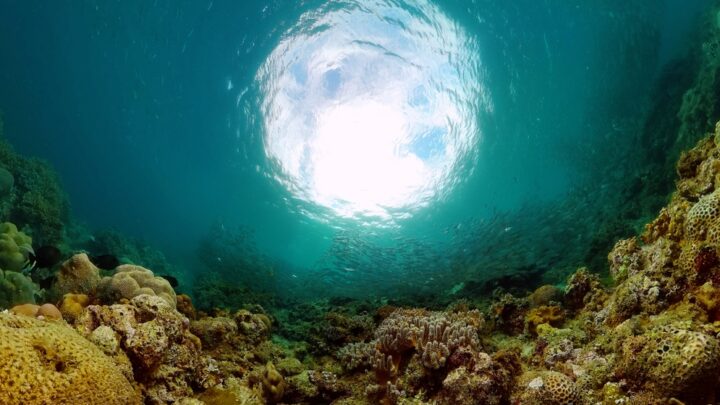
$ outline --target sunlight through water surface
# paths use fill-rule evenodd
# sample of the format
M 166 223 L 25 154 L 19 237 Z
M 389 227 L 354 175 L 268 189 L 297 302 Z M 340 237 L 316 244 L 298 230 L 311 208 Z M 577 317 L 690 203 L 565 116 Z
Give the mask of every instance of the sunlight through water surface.
M 258 72 L 257 79 L 261 89 L 265 152 L 273 169 L 271 175 L 285 186 L 297 200 L 325 208 L 324 212 L 333 216 L 361 219 L 383 224 L 391 224 L 446 196 L 476 158 L 480 135 L 477 123 L 479 110 L 491 108 L 483 83 L 477 43 L 435 6 L 423 1 L 406 4 L 398 2 L 375 1 L 349 2 L 329 2 L 320 9 L 304 14 L 293 28 L 287 32 Z

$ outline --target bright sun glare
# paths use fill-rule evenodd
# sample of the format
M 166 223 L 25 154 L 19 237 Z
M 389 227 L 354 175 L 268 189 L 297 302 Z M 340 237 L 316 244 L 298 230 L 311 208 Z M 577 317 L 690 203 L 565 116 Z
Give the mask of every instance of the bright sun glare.
M 328 208 L 335 215 L 346 217 L 374 217 L 386 221 L 408 216 L 417 209 L 446 194 L 457 181 L 455 174 L 462 163 L 473 159 L 479 137 L 476 122 L 479 108 L 485 104 L 480 81 L 476 47 L 457 26 L 436 8 L 425 2 L 413 3 L 412 7 L 395 2 L 366 0 L 355 4 L 330 2 L 321 9 L 305 14 L 271 54 L 258 73 L 262 101 L 265 152 L 276 171 L 270 174 L 288 188 L 297 199 Z

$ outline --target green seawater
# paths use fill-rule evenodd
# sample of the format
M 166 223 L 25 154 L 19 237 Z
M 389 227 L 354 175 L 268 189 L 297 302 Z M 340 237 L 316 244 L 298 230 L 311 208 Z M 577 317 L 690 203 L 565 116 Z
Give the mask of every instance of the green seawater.
M 699 48 L 693 40 L 717 20 L 706 13 L 712 1 L 449 0 L 237 1 L 37 1 L 5 0 L 0 15 L 0 102 L 7 140 L 22 154 L 47 159 L 58 173 L 71 202 L 75 227 L 68 225 L 67 247 L 81 249 L 109 228 L 163 252 L 180 282 L 179 290 L 193 294 L 202 307 L 270 297 L 309 299 L 321 297 L 375 298 L 436 306 L 458 298 L 485 299 L 496 290 L 531 290 L 541 284 L 560 284 L 580 265 L 605 274 L 607 253 L 616 239 L 634 234 L 664 204 L 673 186 L 673 165 L 680 151 L 695 140 L 677 136 L 685 118 L 677 112 L 699 61 L 712 44 Z M 707 131 L 712 117 L 697 124 Z

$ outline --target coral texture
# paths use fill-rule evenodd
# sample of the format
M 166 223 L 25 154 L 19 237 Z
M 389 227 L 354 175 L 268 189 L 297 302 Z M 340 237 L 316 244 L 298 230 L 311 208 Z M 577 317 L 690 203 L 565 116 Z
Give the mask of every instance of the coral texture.
M 29 317 L 0 314 L 0 401 L 4 404 L 21 404 L 25 405 L 40 404 L 140 404 L 141 400 L 131 384 L 119 370 L 117 366 L 95 346 L 67 326 L 34 319 Z
M 100 281 L 99 288 L 105 298 L 111 302 L 117 302 L 121 299 L 125 299 L 129 300 L 137 296 L 145 294 L 151 295 L 155 295 L 163 299 L 174 308 L 176 305 L 176 294 L 168 281 L 161 277 L 156 277 L 151 270 L 135 265 L 122 265 L 117 267 L 115 274 L 110 277 L 105 277 Z
M 59 296 L 63 296 L 68 293 L 79 294 L 94 294 L 96 288 L 100 281 L 100 271 L 90 260 L 86 253 L 81 253 L 74 255 L 62 264 L 57 274 L 57 280 L 54 286 Z

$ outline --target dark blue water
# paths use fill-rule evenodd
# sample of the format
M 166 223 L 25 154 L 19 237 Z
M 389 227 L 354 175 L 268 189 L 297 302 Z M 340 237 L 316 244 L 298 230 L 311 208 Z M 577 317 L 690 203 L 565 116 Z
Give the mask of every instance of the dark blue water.
M 651 89 L 666 63 L 688 53 L 689 41 L 708 2 L 654 1 L 376 1 L 61 1 L 53 2 L 5 0 L 0 18 L 0 102 L 7 139 L 23 154 L 46 158 L 56 168 L 71 201 L 74 217 L 94 229 L 110 227 L 159 247 L 179 269 L 186 289 L 211 272 L 253 288 L 284 292 L 360 295 L 447 291 L 467 288 L 466 283 L 515 273 L 559 283 L 572 266 L 587 264 L 594 233 L 617 206 L 622 180 L 637 175 L 645 161 L 630 165 L 644 116 L 652 102 Z

